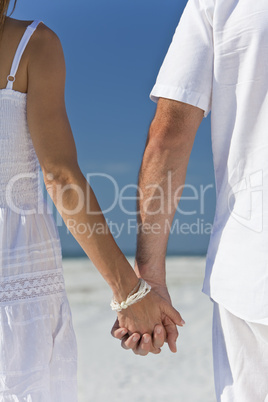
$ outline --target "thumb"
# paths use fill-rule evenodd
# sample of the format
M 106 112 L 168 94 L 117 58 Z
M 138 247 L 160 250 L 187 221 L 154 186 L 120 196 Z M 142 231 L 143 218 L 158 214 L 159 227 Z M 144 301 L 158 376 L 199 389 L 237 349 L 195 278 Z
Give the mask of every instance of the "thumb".
M 176 325 L 183 326 L 185 323 L 180 314 L 172 305 L 167 302 L 166 301 L 163 305 L 163 309 L 162 310 Z

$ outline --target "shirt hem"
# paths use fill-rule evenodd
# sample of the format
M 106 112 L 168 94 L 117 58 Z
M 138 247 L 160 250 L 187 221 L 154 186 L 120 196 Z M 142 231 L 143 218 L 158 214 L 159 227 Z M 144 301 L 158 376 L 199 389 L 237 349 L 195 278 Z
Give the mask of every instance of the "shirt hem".
M 174 100 L 183 102 L 199 108 L 204 111 L 204 117 L 207 117 L 211 109 L 210 106 L 210 99 L 206 95 L 190 90 L 181 87 L 177 87 L 167 86 L 159 84 L 155 84 L 149 96 L 151 100 L 157 103 L 158 99 L 161 97 Z
M 211 301 L 219 304 L 222 306 L 232 314 L 237 317 L 245 321 L 258 324 L 268 325 L 268 317 L 266 318 L 254 318 L 250 317 L 245 314 L 239 312 L 234 308 L 224 301 L 219 297 L 216 296 L 218 295 L 214 295 L 213 292 L 208 291 L 204 285 L 201 292 L 208 296 L 211 300 Z

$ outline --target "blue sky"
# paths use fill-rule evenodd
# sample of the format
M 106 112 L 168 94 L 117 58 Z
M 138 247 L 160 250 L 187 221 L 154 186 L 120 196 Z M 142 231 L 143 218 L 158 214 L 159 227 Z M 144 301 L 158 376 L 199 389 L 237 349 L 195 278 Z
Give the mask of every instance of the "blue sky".
M 77 148 L 80 166 L 85 176 L 90 173 L 110 174 L 116 181 L 120 189 L 129 184 L 136 184 L 138 172 L 143 152 L 148 129 L 155 112 L 156 105 L 149 99 L 149 95 L 187 0 L 81 0 L 73 1 L 47 0 L 42 2 L 34 0 L 19 0 L 12 17 L 25 20 L 40 19 L 59 35 L 64 51 L 67 71 L 66 84 L 66 106 Z M 215 187 L 210 136 L 210 114 L 202 123 L 196 137 L 187 172 L 186 182 L 199 190 L 201 186 L 211 186 L 206 192 L 203 211 L 200 199 L 182 200 L 179 205 L 183 211 L 196 212 L 188 215 L 177 213 L 175 219 L 174 233 L 170 238 L 168 252 L 172 254 L 206 254 L 209 237 L 209 232 L 204 233 L 204 224 L 209 229 L 213 221 L 215 209 Z M 105 216 L 111 224 L 117 224 L 124 228 L 116 240 L 125 253 L 133 254 L 135 250 L 135 228 L 131 229 L 135 216 L 122 213 L 118 205 Z M 90 181 L 102 208 L 108 209 L 114 199 L 114 189 L 112 183 L 104 177 L 96 177 Z M 63 225 L 58 227 L 62 243 L 63 255 L 83 255 L 83 251 Z M 135 212 L 135 201 L 126 201 L 125 206 L 131 213 Z M 183 223 L 192 226 L 192 235 L 179 229 Z M 185 189 L 182 196 L 193 196 L 193 190 Z M 134 195 L 134 189 L 128 191 L 128 195 Z M 119 235 L 115 228 L 114 235 Z

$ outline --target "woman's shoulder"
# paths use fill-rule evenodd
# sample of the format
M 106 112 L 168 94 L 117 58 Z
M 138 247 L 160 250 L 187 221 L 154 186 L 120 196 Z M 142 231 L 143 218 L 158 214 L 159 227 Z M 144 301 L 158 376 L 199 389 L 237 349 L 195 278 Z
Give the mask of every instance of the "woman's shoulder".
M 39 74 L 42 76 L 50 67 L 51 62 L 56 70 L 58 65 L 61 73 L 65 68 L 64 56 L 61 42 L 57 34 L 42 21 L 38 24 L 27 45 L 24 52 L 25 54 L 24 59 L 27 64 L 28 72 Z M 11 36 L 22 37 L 23 33 L 26 29 L 33 21 L 31 20 L 18 20 L 13 18 L 7 17 L 6 22 L 6 32 L 7 36 Z
M 31 76 L 34 75 L 41 77 L 45 77 L 49 70 L 51 73 L 51 69 L 59 74 L 65 74 L 65 65 L 64 54 L 61 42 L 58 36 L 52 29 L 42 22 L 40 22 L 36 28 L 27 46 L 28 71 Z M 33 21 L 28 21 L 28 26 L 29 24 Z
M 31 39 L 31 44 L 36 45 L 41 45 L 47 42 L 51 44 L 53 43 L 51 42 L 59 42 L 60 40 L 56 33 L 42 21 L 38 24 L 34 34 Z M 8 17 L 6 17 L 5 26 L 7 30 L 17 31 L 21 31 L 21 32 L 25 31 L 28 26 L 34 21 L 32 20 L 19 20 L 14 18 Z
M 25 59 L 28 60 L 28 64 L 37 64 L 41 65 L 44 70 L 51 61 L 55 62 L 60 59 L 64 58 L 62 46 L 61 42 L 57 34 L 48 26 L 44 22 L 40 20 L 40 22 L 37 26 L 34 32 L 29 41 L 25 50 Z M 26 29 L 33 21 L 21 20 L 10 19 L 9 24 L 14 26 L 13 33 L 15 29 L 21 29 L 21 33 L 20 36 L 22 36 Z

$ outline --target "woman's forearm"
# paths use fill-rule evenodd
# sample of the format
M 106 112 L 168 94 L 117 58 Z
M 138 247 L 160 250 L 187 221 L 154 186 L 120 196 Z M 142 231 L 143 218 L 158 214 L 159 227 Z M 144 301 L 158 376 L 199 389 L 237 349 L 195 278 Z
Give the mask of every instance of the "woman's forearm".
M 111 233 L 92 189 L 82 173 L 78 165 L 71 169 L 69 168 L 62 169 L 61 173 L 48 173 L 44 174 L 46 188 L 56 207 L 63 219 L 68 229 L 77 241 L 111 288 L 115 297 L 119 301 L 124 300 L 129 293 L 136 285 L 138 281 L 137 276 L 117 245 Z

